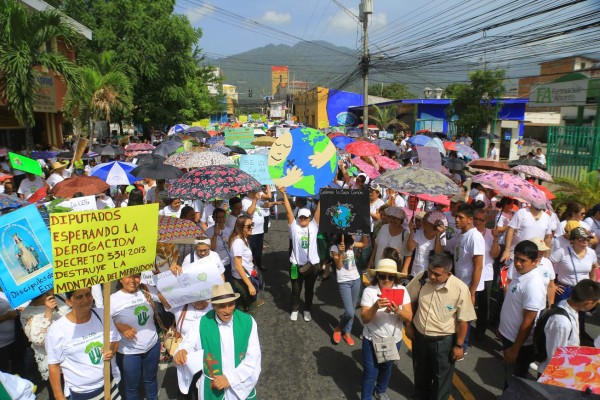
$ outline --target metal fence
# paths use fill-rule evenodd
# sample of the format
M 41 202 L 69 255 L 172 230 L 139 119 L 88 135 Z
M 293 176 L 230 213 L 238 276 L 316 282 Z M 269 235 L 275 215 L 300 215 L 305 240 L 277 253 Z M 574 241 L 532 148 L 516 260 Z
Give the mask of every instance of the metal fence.
M 554 177 L 571 178 L 576 179 L 579 177 L 581 170 L 592 171 L 597 169 L 600 165 L 600 134 L 595 127 L 569 126 L 551 126 L 548 131 L 547 164 L 549 173 Z

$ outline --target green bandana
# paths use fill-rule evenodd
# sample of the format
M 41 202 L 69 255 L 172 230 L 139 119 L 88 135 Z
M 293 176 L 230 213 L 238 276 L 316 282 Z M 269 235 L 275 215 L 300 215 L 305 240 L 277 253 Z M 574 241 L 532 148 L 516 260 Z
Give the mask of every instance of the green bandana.
M 221 346 L 220 334 L 215 311 L 211 310 L 206 315 L 202 317 L 200 325 L 201 326 L 200 333 L 201 344 L 204 351 L 203 362 L 203 374 L 205 375 L 203 393 L 204 391 L 204 399 L 211 400 L 213 399 L 220 400 L 224 398 L 224 390 L 211 389 L 210 385 L 211 381 L 208 377 L 222 375 Z M 247 349 L 252 327 L 252 318 L 248 315 L 236 309 L 233 314 L 233 330 L 234 342 L 235 366 L 237 367 L 246 356 Z M 254 389 L 247 399 L 254 399 L 256 395 Z

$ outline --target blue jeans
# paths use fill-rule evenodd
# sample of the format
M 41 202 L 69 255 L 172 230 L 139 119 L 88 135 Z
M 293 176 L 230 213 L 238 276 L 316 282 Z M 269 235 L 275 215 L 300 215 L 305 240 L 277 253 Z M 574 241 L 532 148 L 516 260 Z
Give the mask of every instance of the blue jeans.
M 392 371 L 393 362 L 387 362 L 380 364 L 377 361 L 373 344 L 370 340 L 363 338 L 362 345 L 362 349 L 363 365 L 364 369 L 363 373 L 361 389 L 361 400 L 371 400 L 375 391 L 379 394 L 386 392 L 388 386 Z M 400 349 L 401 341 L 396 343 L 397 348 Z
M 358 299 L 358 295 L 361 283 L 360 277 L 352 281 L 340 282 L 338 285 L 344 308 L 344 313 L 341 315 L 338 327 L 345 333 L 350 333 L 352 328 L 353 322 L 355 315 L 355 305 Z
M 127 354 L 117 353 L 117 364 L 121 372 L 124 388 L 123 392 L 125 400 L 139 400 L 139 388 L 141 381 L 143 381 L 146 399 L 151 400 L 158 400 L 158 387 L 157 376 L 160 353 L 160 341 L 158 341 L 150 350 L 145 353 L 135 354 Z

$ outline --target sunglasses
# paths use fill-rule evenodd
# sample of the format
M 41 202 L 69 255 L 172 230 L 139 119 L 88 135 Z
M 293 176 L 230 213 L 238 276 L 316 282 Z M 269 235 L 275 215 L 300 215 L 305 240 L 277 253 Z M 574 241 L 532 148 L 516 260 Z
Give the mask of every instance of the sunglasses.
M 396 276 L 396 274 L 377 274 L 377 278 L 380 280 L 395 280 Z
M 244 227 L 247 228 L 254 228 L 255 224 L 254 226 L 254 223 L 250 223 L 252 224 L 245 224 Z

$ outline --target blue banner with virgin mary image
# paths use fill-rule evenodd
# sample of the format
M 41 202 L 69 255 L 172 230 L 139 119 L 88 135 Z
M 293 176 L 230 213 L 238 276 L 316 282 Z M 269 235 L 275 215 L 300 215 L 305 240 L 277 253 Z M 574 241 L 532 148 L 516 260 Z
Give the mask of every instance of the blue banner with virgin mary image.
M 50 233 L 35 205 L 30 205 L 4 215 L 0 218 L 0 285 L 13 308 L 19 307 L 25 302 L 43 294 L 53 287 L 53 276 L 51 242 Z

